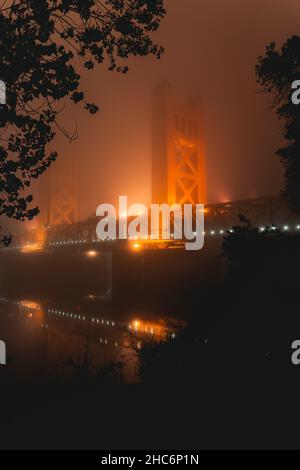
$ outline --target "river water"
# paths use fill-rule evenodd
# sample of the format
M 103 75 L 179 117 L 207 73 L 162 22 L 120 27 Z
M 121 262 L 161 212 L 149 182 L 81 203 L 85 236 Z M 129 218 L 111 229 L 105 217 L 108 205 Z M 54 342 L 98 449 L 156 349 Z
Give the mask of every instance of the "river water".
M 150 316 L 139 312 L 126 313 L 118 312 L 113 313 L 109 302 L 104 303 L 94 295 L 88 295 L 80 301 L 74 299 L 73 306 L 68 297 L 68 305 L 40 298 L 9 298 L 1 295 L 0 302 L 0 338 L 6 342 L 7 370 L 20 378 L 39 377 L 67 379 L 88 367 L 90 375 L 99 373 L 106 364 L 118 364 L 120 369 L 122 378 L 126 381 L 138 381 L 138 368 L 137 353 L 144 341 L 162 341 L 175 336 L 175 330 L 169 326 L 168 318 L 162 318 L 154 314 Z

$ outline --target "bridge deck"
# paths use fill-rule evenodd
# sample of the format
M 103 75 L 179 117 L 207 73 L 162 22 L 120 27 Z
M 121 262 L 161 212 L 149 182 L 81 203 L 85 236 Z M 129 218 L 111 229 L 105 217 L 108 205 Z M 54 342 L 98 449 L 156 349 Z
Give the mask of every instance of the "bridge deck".
M 109 251 L 117 249 L 139 249 L 141 245 L 145 248 L 158 249 L 184 249 L 184 243 L 173 239 L 165 240 L 108 240 L 104 242 L 97 239 L 96 228 L 99 219 L 94 216 L 83 221 L 72 224 L 67 224 L 45 227 L 43 231 L 28 231 L 21 234 L 15 234 L 11 248 L 34 250 L 39 249 L 52 249 L 84 247 L 92 250 L 96 247 L 102 251 Z M 285 230 L 300 230 L 300 218 L 290 210 L 280 197 L 274 196 L 216 204 L 210 204 L 205 207 L 205 242 L 208 243 L 208 238 L 222 236 L 233 227 L 239 224 L 239 215 L 245 215 L 254 225 L 262 230 L 267 226 L 278 226 Z

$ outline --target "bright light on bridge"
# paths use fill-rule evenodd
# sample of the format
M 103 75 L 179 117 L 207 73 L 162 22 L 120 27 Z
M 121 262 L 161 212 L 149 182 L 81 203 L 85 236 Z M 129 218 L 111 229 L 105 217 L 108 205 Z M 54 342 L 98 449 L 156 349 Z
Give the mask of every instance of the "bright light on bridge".
M 132 247 L 134 250 L 138 250 L 141 249 L 142 245 L 139 243 L 134 243 L 133 245 L 132 243 Z
M 90 250 L 86 252 L 86 254 L 89 258 L 93 258 L 97 256 L 98 254 L 98 252 L 94 250 Z

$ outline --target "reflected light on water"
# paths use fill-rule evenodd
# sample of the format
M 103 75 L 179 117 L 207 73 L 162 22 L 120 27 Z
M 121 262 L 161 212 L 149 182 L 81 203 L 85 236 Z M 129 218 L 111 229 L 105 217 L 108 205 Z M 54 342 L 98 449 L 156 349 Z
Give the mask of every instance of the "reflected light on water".
M 144 321 L 139 319 L 135 319 L 129 323 L 128 328 L 130 331 L 135 333 L 155 336 L 159 339 L 164 339 L 166 338 L 168 333 L 168 329 L 166 324 L 164 320 L 160 320 L 157 322 L 152 322 Z
M 9 323 L 10 336 L 10 347 L 16 358 L 15 364 L 16 372 L 38 368 L 46 375 L 55 375 L 67 380 L 72 371 L 64 367 L 61 361 L 65 358 L 71 358 L 76 363 L 81 361 L 84 348 L 88 347 L 89 356 L 92 363 L 96 368 L 111 362 L 122 363 L 122 374 L 125 381 L 132 382 L 137 380 L 137 359 L 136 351 L 141 349 L 148 341 L 162 342 L 176 336 L 168 326 L 171 319 L 156 319 L 151 314 L 151 319 L 147 320 L 143 313 L 129 317 L 119 312 L 108 312 L 98 307 L 93 306 L 94 311 L 88 311 L 83 304 L 78 312 L 75 308 L 71 310 L 65 306 L 59 306 L 47 300 L 39 302 L 27 299 L 17 300 L 1 297 L 0 302 L 0 329 Z M 25 347 L 20 354 L 19 350 L 20 336 Z
M 31 301 L 23 300 L 22 299 L 19 303 L 21 307 L 33 310 L 41 310 L 42 308 L 40 303 Z

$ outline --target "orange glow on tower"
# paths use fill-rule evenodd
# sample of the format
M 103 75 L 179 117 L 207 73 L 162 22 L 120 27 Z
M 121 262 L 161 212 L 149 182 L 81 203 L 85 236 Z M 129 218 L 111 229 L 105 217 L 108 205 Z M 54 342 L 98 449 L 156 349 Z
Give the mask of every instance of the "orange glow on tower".
M 152 172 L 152 203 L 184 204 L 189 203 L 193 204 L 206 202 L 205 173 L 205 160 L 203 126 L 203 120 L 201 116 L 201 106 L 195 101 L 188 104 L 178 103 L 173 97 L 170 85 L 165 84 L 158 87 L 155 91 L 153 99 Z

